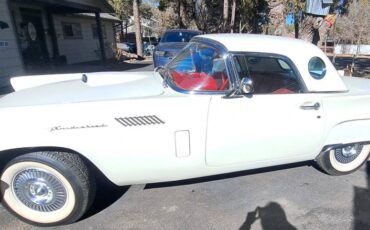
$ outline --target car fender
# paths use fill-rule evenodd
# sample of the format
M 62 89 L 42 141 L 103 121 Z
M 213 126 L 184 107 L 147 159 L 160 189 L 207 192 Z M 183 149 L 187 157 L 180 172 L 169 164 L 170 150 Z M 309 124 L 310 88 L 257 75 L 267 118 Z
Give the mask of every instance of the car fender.
M 196 170 L 191 170 L 205 167 L 205 147 L 208 105 L 210 101 L 210 96 L 192 97 L 191 101 L 186 97 L 172 94 L 167 96 L 159 96 L 148 99 L 124 100 L 34 106 L 16 107 L 0 109 L 0 126 L 2 130 L 0 134 L 0 151 L 23 149 L 27 151 L 36 151 L 52 149 L 69 149 L 82 155 L 90 161 L 109 179 L 117 185 L 122 185 L 182 179 L 192 177 L 202 176 L 203 174 Z M 151 120 L 152 124 L 127 126 L 122 120 L 126 118 L 132 118 L 138 116 L 155 116 L 157 120 Z M 182 106 L 176 109 L 171 109 L 178 104 Z M 19 151 L 10 151 L 16 155 Z
M 324 146 L 332 145 L 337 144 L 341 144 L 361 142 L 365 142 L 370 141 L 370 119 L 361 119 L 357 120 L 351 120 L 339 123 L 332 128 L 330 130 L 326 139 Z

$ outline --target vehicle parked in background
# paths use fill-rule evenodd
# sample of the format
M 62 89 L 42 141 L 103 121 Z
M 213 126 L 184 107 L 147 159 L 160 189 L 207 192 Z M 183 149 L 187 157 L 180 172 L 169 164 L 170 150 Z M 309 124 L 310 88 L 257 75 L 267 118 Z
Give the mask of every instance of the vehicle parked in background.
M 117 48 L 124 50 L 126 52 L 136 54 L 137 50 L 137 47 L 135 43 L 127 43 L 123 42 L 125 43 L 117 43 Z M 144 42 L 143 45 L 144 52 L 144 56 L 152 56 L 154 52 L 155 46 L 155 45 L 148 42 Z
M 136 53 L 136 45 L 135 43 L 131 43 L 124 42 L 120 43 L 117 43 L 117 48 L 124 50 L 125 52 L 132 53 Z
M 181 49 L 185 47 L 191 39 L 195 36 L 202 34 L 202 32 L 194 30 L 177 29 L 175 30 L 167 30 L 162 36 L 158 44 L 155 49 L 153 59 L 154 67 L 163 66 L 173 59 Z
M 117 48 L 122 50 L 126 52 L 130 52 L 130 47 L 126 44 L 128 43 L 121 42 L 123 43 L 118 43 L 116 44 Z
M 80 219 L 89 208 L 95 196 L 95 173 L 100 172 L 113 183 L 120 186 L 180 180 L 300 162 L 313 161 L 326 173 L 332 175 L 344 175 L 355 171 L 368 160 L 370 149 L 370 80 L 352 77 L 341 77 L 328 58 L 319 48 L 302 40 L 272 36 L 237 34 L 212 34 L 195 37 L 165 68 L 156 68 L 154 72 L 117 72 L 20 77 L 10 79 L 15 92 L 0 98 L 0 163 L 2 171 L 0 187 L 2 203 L 17 216 L 32 223 L 44 226 L 70 224 Z
M 144 50 L 144 56 L 153 56 L 155 48 L 155 45 L 148 42 L 144 42 L 143 46 Z

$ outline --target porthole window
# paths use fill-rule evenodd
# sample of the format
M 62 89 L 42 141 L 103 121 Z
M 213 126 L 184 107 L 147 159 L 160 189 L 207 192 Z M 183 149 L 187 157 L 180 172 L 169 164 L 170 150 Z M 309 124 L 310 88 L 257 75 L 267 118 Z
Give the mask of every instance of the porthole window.
M 325 77 L 326 73 L 326 66 L 324 62 L 321 58 L 317 57 L 312 57 L 309 62 L 308 67 L 309 72 L 311 76 L 315 79 L 319 80 Z

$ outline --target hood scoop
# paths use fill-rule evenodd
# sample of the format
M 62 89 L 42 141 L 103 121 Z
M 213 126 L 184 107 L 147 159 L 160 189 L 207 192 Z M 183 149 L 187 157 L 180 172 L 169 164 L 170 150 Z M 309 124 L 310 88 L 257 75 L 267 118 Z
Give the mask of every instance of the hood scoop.
M 83 81 L 81 82 L 87 83 L 88 82 L 88 78 L 86 74 L 83 74 L 81 80 Z
M 148 73 L 142 72 L 125 72 L 127 73 L 121 72 L 103 72 L 105 73 L 100 73 L 82 74 L 81 79 L 82 82 L 91 87 L 105 86 L 126 83 L 134 82 L 142 80 L 146 78 L 148 78 Z

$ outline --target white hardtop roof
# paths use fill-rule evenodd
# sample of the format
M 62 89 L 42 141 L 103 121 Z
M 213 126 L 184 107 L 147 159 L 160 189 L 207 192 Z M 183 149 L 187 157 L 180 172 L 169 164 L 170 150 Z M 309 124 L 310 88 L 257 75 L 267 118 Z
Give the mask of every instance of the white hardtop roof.
M 247 34 L 239 34 L 236 33 L 232 34 L 209 34 L 196 36 L 199 38 L 203 38 L 210 39 L 222 44 L 230 52 L 244 52 L 276 54 L 288 57 L 295 65 L 298 69 L 309 91 L 314 92 L 342 91 L 346 91 L 347 89 L 334 66 L 325 54 L 316 46 L 308 42 L 299 39 L 267 35 Z M 327 73 L 324 78 L 319 80 L 312 78 L 308 70 L 308 63 L 312 57 L 319 57 L 325 62 Z
M 267 35 L 251 34 L 241 34 L 236 33 L 232 34 L 209 34 L 197 36 L 210 39 L 217 41 L 225 46 L 229 51 L 234 52 L 238 51 L 251 52 L 257 52 L 278 53 L 285 54 L 291 49 L 297 48 L 302 49 L 302 48 L 307 49 L 319 49 L 312 44 L 302 40 L 293 38 L 276 36 Z

